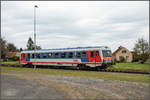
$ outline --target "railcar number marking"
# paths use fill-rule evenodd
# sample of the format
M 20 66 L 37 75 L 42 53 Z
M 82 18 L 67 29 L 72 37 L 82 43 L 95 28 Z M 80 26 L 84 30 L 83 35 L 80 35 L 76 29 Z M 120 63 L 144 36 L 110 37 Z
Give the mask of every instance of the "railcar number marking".
M 78 60 L 76 59 L 74 59 L 73 62 L 78 62 Z

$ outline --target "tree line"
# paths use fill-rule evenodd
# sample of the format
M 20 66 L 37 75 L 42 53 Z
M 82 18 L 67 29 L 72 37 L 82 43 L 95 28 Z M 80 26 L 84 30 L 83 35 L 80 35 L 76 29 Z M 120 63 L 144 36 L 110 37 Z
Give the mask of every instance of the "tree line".
M 149 57 L 149 45 L 147 41 L 142 38 L 139 38 L 137 42 L 135 44 L 133 50 L 133 62 L 142 61 L 143 64 Z M 3 38 L 0 39 L 1 43 L 1 58 L 4 59 L 6 58 L 6 53 L 9 52 L 19 52 L 20 50 L 20 53 L 23 49 L 22 48 L 18 49 L 13 43 L 7 43 L 7 41 Z M 26 49 L 23 50 L 34 50 L 34 43 L 31 37 L 30 36 L 27 42 Z M 41 49 L 41 47 L 36 45 L 36 49 Z
M 136 42 L 134 47 L 133 50 L 133 62 L 141 61 L 139 62 L 144 63 L 148 58 L 149 60 L 149 45 L 147 41 L 142 38 L 139 38 L 137 42 Z
M 27 42 L 27 46 L 26 44 L 27 47 L 25 49 L 19 48 L 19 49 L 12 43 L 7 42 L 4 38 L 0 38 L 0 43 L 1 41 L 0 45 L 1 43 L 1 57 L 2 59 L 6 59 L 6 54 L 9 52 L 20 52 L 24 50 L 33 50 L 34 48 L 34 43 L 31 37 L 30 36 Z M 41 49 L 41 47 L 36 45 L 36 49 Z

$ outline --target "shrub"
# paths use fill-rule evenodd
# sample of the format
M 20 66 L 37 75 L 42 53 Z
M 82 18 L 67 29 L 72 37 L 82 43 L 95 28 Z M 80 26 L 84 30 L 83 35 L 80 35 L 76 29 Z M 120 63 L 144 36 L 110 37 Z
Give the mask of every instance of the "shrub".
M 10 58 L 10 60 L 15 61 L 19 61 L 19 57 L 17 56 L 12 56 L 14 57 Z
M 123 57 L 121 57 L 120 62 L 125 62 L 125 58 Z

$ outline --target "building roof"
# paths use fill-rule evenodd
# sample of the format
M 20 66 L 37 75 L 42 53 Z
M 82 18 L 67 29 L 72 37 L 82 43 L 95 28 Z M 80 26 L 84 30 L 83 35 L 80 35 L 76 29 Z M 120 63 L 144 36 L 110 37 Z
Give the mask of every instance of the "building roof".
M 125 47 L 121 46 L 119 47 L 118 48 L 113 54 L 114 55 L 122 49 L 124 49 L 122 48 L 126 49 Z M 128 50 L 129 49 L 127 49 L 127 50 Z
M 10 58 L 15 56 L 20 52 L 8 52 L 6 55 L 7 58 Z

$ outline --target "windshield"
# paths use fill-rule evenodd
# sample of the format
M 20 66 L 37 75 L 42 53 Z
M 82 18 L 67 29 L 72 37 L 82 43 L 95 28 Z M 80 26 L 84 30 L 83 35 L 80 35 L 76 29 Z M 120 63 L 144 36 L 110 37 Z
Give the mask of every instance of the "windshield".
M 106 57 L 111 57 L 112 55 L 111 50 L 102 50 L 103 56 Z

